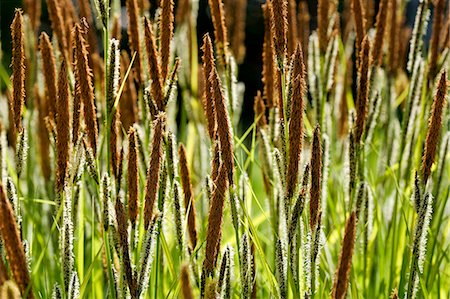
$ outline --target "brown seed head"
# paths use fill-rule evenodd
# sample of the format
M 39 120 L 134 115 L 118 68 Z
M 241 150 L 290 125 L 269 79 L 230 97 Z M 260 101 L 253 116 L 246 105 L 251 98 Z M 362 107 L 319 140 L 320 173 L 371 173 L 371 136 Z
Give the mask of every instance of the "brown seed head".
M 29 288 L 28 294 L 28 298 L 33 298 L 33 293 L 30 285 L 29 287 L 30 280 L 25 253 L 19 230 L 10 201 L 7 199 L 4 187 L 0 183 L 0 217 L 3 221 L 0 221 L 0 230 L 4 246 L 12 275 L 19 288 L 22 295 L 25 295 L 27 289 Z
M 161 7 L 160 28 L 160 49 L 159 56 L 160 54 L 161 76 L 163 84 L 166 81 L 169 69 L 169 62 L 171 50 L 171 43 L 173 35 L 174 25 L 173 27 L 174 20 L 174 16 L 173 12 L 174 6 L 173 0 L 161 0 L 160 3 Z
M 356 213 L 352 212 L 349 219 L 347 221 L 345 229 L 345 233 L 339 258 L 338 267 L 335 275 L 332 293 L 331 297 L 334 299 L 344 299 L 346 295 L 349 278 L 352 262 L 352 257 L 355 243 L 356 231 Z
M 69 89 L 68 77 L 65 60 L 63 60 L 58 77 L 58 93 L 57 102 L 56 129 L 57 138 L 56 143 L 57 160 L 56 173 L 56 190 L 59 192 L 63 192 L 68 172 L 70 149 L 70 122 Z
M 275 88 L 274 74 L 276 71 L 276 65 L 275 61 L 273 40 L 272 25 L 271 9 L 270 7 L 271 3 L 269 0 L 267 3 L 262 5 L 264 16 L 264 33 L 263 56 L 263 60 L 262 81 L 264 85 L 263 95 L 269 109 L 274 106 L 274 98 L 276 93 Z
M 261 92 L 259 91 L 258 90 L 257 94 L 254 99 L 254 106 L 255 120 L 257 120 L 257 126 L 258 128 L 262 128 L 267 126 L 267 121 L 265 113 L 266 113 L 266 109 L 265 104 L 262 98 Z
M 48 35 L 43 31 L 40 36 L 39 47 L 41 52 L 42 60 L 43 73 L 45 88 L 48 95 L 48 99 L 52 101 L 56 101 L 57 95 L 56 65 L 55 58 L 53 48 Z M 55 104 L 54 102 L 49 105 L 49 114 L 53 119 L 56 113 Z
M 435 0 L 434 3 L 433 22 L 432 35 L 430 45 L 430 61 L 429 70 L 431 78 L 435 77 L 437 70 L 437 62 L 440 48 L 439 47 L 439 37 L 441 31 L 443 27 L 446 1 L 444 0 Z M 449 11 L 447 9 L 447 17 Z M 448 27 L 447 30 L 450 30 Z
M 431 173 L 431 168 L 434 161 L 435 156 L 439 141 L 440 132 L 442 127 L 443 113 L 445 111 L 446 103 L 446 98 L 448 90 L 448 86 L 446 74 L 446 71 L 443 71 L 441 75 L 440 79 L 437 84 L 436 90 L 436 94 L 434 99 L 430 117 L 429 119 L 427 137 L 426 136 L 425 147 L 424 152 L 422 158 L 422 174 L 423 184 L 425 185 Z
M 196 215 L 194 196 L 191 180 L 190 174 L 189 167 L 186 156 L 186 150 L 183 144 L 180 144 L 178 152 L 179 156 L 180 170 L 180 175 L 184 194 L 184 198 L 185 210 L 187 212 L 188 226 L 188 231 L 192 248 L 193 249 L 196 247 L 197 243 Z
M 140 24 L 139 17 L 139 9 L 138 5 L 137 0 L 127 0 L 126 3 L 128 19 L 128 35 L 130 46 L 132 53 L 136 52 L 136 56 L 134 65 L 135 69 L 136 78 L 138 82 L 142 82 L 141 66 L 140 51 L 140 37 L 139 22 Z
M 366 24 L 365 7 L 362 3 L 363 0 L 352 0 L 352 10 L 355 24 L 356 38 L 356 51 L 358 59 L 358 61 L 361 60 L 359 56 L 362 42 L 366 34 Z
M 189 273 L 189 268 L 187 265 L 183 265 L 181 271 L 181 285 L 183 297 L 185 299 L 193 299 L 194 297 L 192 290 L 192 287 L 190 282 Z
M 77 0 L 79 9 L 79 15 L 80 19 L 84 18 L 87 24 L 90 28 L 95 28 L 93 24 L 94 24 L 89 0 Z M 88 40 L 90 51 L 93 53 L 97 52 L 97 38 L 93 30 L 89 30 L 88 33 Z
M 298 44 L 294 56 L 293 85 L 291 111 L 291 116 L 289 120 L 289 157 L 286 180 L 286 197 L 290 200 L 294 194 L 298 179 L 298 170 L 303 139 L 303 123 L 304 99 L 306 86 L 304 76 L 304 67 L 303 58 L 300 46 Z
M 302 1 L 299 3 L 298 16 L 297 15 L 298 23 L 298 27 L 302 30 L 299 30 L 299 37 L 305 57 L 308 57 L 307 52 L 309 40 L 310 32 L 310 18 L 308 3 L 307 1 Z
M 322 189 L 321 187 L 322 181 L 322 155 L 321 134 L 319 125 L 317 125 L 314 131 L 313 139 L 310 166 L 311 164 L 311 176 L 310 199 L 310 227 L 312 231 L 315 231 L 317 225 L 320 212 L 320 205 Z
M 203 44 L 202 49 L 203 53 L 203 69 L 204 85 L 203 104 L 204 108 L 205 116 L 207 123 L 208 132 L 211 140 L 215 139 L 216 123 L 214 108 L 214 100 L 212 92 L 212 85 L 210 79 L 214 66 L 215 68 L 213 50 L 211 40 L 208 33 L 203 36 Z
M 39 93 L 38 87 L 39 86 L 35 85 L 34 92 L 34 96 L 37 104 L 38 116 L 38 131 L 39 145 L 41 160 L 40 162 L 41 166 L 41 170 L 43 175 L 46 180 L 50 180 L 51 172 L 49 151 L 50 147 L 50 143 L 48 131 L 46 126 L 45 119 L 48 114 L 48 102 L 45 97 L 42 97 Z
M 127 226 L 128 228 L 126 216 L 123 205 L 119 197 L 115 204 L 115 208 L 117 223 L 119 238 L 123 260 L 125 276 L 130 292 L 132 298 L 137 298 L 135 294 L 137 290 L 136 285 L 137 280 L 133 278 L 133 272 L 131 264 L 131 261 L 129 253 L 128 233 Z
M 24 7 L 26 12 L 29 16 L 31 25 L 35 33 L 38 30 L 40 25 L 41 9 L 42 4 L 41 1 L 25 0 L 24 3 Z
M 288 0 L 288 7 L 287 11 L 288 27 L 288 45 L 287 43 L 288 49 L 288 56 L 291 56 L 294 52 L 297 45 L 298 37 L 297 15 L 296 10 L 297 12 L 297 6 L 296 1 Z
M 245 56 L 245 30 L 246 20 L 247 0 L 237 0 L 233 1 L 224 1 L 227 25 L 231 45 L 231 49 L 236 60 L 238 64 L 242 63 Z
M 215 113 L 216 113 L 215 117 L 217 120 L 217 133 L 219 138 L 220 144 L 221 155 L 222 161 L 228 173 L 228 179 L 230 186 L 233 185 L 234 164 L 233 149 L 233 135 L 232 131 L 230 118 L 228 112 L 226 100 L 222 88 L 217 69 L 213 69 L 209 80 L 211 81 L 212 86 L 212 90 L 214 101 Z
M 166 117 L 164 113 L 161 113 L 157 116 L 154 127 L 154 131 L 152 143 L 152 149 L 147 176 L 145 191 L 145 200 L 144 221 L 144 225 L 146 229 L 147 229 L 151 220 L 153 216 L 153 210 L 158 190 L 160 171 L 160 166 L 162 159 L 162 143 L 164 134 L 165 126 L 165 121 Z
M 277 58 L 279 67 L 282 66 L 284 60 L 286 55 L 287 45 L 287 4 L 285 0 L 271 0 L 271 6 L 269 3 L 269 8 L 271 8 L 272 24 L 272 37 L 274 42 L 275 54 Z
M 219 62 L 223 67 L 226 63 L 226 58 L 228 49 L 227 28 L 225 22 L 225 12 L 223 6 L 222 0 L 208 0 L 211 12 L 214 29 L 214 33 L 217 53 L 219 58 Z
M 330 0 L 318 0 L 318 29 L 319 45 L 321 53 L 324 54 L 326 51 L 328 40 L 327 32 L 328 30 L 329 8 L 330 10 L 329 4 Z
M 220 246 L 223 217 L 223 212 L 225 197 L 225 193 L 228 187 L 227 173 L 228 171 L 226 166 L 223 163 L 219 169 L 219 173 L 214 185 L 216 186 L 212 195 L 209 214 L 206 241 L 206 246 L 205 259 L 203 263 L 203 268 L 206 272 L 208 274 L 212 273 L 216 264 L 218 252 Z
M 147 51 L 148 66 L 150 70 L 151 88 L 151 93 L 153 101 L 155 102 L 159 111 L 164 111 L 163 102 L 163 85 L 161 79 L 161 70 L 159 62 L 158 53 L 156 49 L 156 43 L 151 24 L 149 20 L 146 18 L 144 19 L 145 27 L 145 43 Z
M 86 126 L 87 139 L 90 147 L 93 151 L 93 154 L 96 155 L 98 132 L 96 110 L 94 99 L 94 92 L 92 80 L 92 71 L 88 63 L 88 55 L 87 46 L 84 38 L 82 29 L 80 25 L 76 23 L 75 27 L 73 44 L 74 52 L 74 63 L 75 87 L 75 97 L 79 98 L 83 104 L 84 119 Z
M 63 15 L 63 11 L 61 7 L 62 3 L 56 0 L 47 0 L 47 7 L 49 16 L 51 23 L 52 31 L 55 32 L 58 42 L 59 48 L 61 52 L 67 61 L 68 55 L 68 46 L 67 41 L 65 21 Z
M 16 133 L 22 130 L 21 118 L 22 110 L 25 98 L 25 51 L 24 44 L 25 40 L 24 35 L 24 27 L 22 11 L 20 9 L 16 9 L 14 18 L 10 28 L 11 28 L 12 45 L 12 85 L 13 89 L 12 98 L 13 123 Z
M 119 102 L 120 116 L 120 120 L 125 130 L 128 130 L 132 125 L 138 121 L 138 102 L 137 93 L 134 81 L 134 75 L 130 72 L 129 76 L 125 83 L 124 89 Z M 124 49 L 121 54 L 121 58 L 122 60 L 120 64 L 121 68 L 121 78 L 125 78 L 125 75 L 130 63 L 130 59 L 127 52 Z
M 356 106 L 355 141 L 358 145 L 361 142 L 367 114 L 368 99 L 369 91 L 369 70 L 371 63 L 370 47 L 370 42 L 367 36 L 363 40 L 362 48 L 360 53 L 361 61 L 359 71 L 359 78 L 357 95 Z
M 136 130 L 132 126 L 128 132 L 128 143 L 129 141 L 128 150 L 128 218 L 130 218 L 131 224 L 133 227 L 135 226 L 139 208 L 138 209 L 139 183 L 138 160 L 138 151 L 136 135 Z
M 212 157 L 211 164 L 211 178 L 213 182 L 217 179 L 219 173 L 220 163 L 220 144 L 216 136 L 216 140 L 214 141 Z M 213 186 L 213 190 L 215 187 L 216 186 Z
M 376 20 L 376 30 L 375 37 L 372 49 L 372 55 L 373 61 L 376 65 L 380 66 L 382 62 L 383 54 L 383 46 L 385 31 L 387 24 L 388 5 L 389 0 L 381 0 L 380 3 L 378 12 Z
M 120 16 L 116 14 L 115 14 L 113 18 L 113 25 L 111 31 L 111 38 L 113 38 L 119 41 L 121 40 L 121 25 Z
M 177 3 L 177 8 L 175 20 L 177 26 L 184 22 L 189 16 L 190 5 L 189 0 L 178 0 Z
M 398 49 L 400 46 L 397 40 L 400 33 L 400 27 L 398 13 L 398 2 L 399 1 L 395 0 L 390 1 L 389 16 L 389 22 L 390 26 L 389 35 L 389 68 L 392 74 L 396 72 L 399 64 L 398 61 Z

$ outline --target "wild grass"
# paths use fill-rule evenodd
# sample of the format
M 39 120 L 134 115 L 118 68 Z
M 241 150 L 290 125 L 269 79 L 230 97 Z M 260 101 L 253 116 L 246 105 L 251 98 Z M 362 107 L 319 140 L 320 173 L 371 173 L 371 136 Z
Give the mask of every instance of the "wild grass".
M 254 94 L 254 122 L 244 129 L 240 122 L 241 113 L 249 113 L 243 105 L 244 84 L 238 81 L 238 65 L 244 61 L 246 0 L 208 0 L 214 30 L 197 40 L 198 1 L 162 0 L 154 10 L 147 1 L 125 0 L 126 12 L 120 10 L 120 1 L 47 0 L 45 6 L 39 1 L 24 1 L 23 9 L 16 9 L 11 26 L 12 60 L 1 54 L 0 78 L 0 298 L 388 298 L 450 298 L 450 224 L 449 217 L 450 180 L 449 153 L 450 133 L 449 92 L 450 42 L 448 5 L 445 0 L 420 1 L 411 35 L 402 20 L 407 1 L 381 0 L 375 11 L 374 1 L 318 1 L 318 28 L 310 31 L 310 14 L 305 1 L 269 0 L 260 7 L 264 20 L 264 39 L 262 61 L 262 90 Z M 53 31 L 41 31 L 40 16 L 46 7 Z M 429 48 L 424 39 L 429 21 L 432 31 Z M 125 17 L 127 28 L 120 27 Z

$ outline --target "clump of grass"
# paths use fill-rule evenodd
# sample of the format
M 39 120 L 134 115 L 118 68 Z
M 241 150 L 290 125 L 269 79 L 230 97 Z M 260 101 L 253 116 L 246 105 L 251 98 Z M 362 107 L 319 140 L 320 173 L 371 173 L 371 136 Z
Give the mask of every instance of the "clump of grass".
M 115 2 L 103 1 L 47 1 L 47 6 L 27 0 L 23 10 L 15 10 L 11 27 L 12 44 L 11 63 L 4 54 L 0 70 L 0 103 L 8 104 L 8 111 L 0 111 L 0 297 L 106 298 L 326 298 L 379 298 L 391 294 L 391 298 L 445 297 L 448 284 L 447 229 L 449 188 L 448 71 L 450 47 L 445 1 L 419 1 L 413 31 L 404 24 L 405 1 L 343 1 L 317 1 L 317 10 L 303 1 L 270 0 L 260 6 L 265 25 L 261 67 L 261 89 L 250 96 L 238 73 L 246 68 L 243 57 L 252 58 L 245 50 L 253 40 L 244 27 L 257 7 L 245 1 L 208 0 L 213 30 L 197 40 L 199 5 L 194 1 L 161 0 L 150 10 L 149 0 L 125 0 L 126 12 Z M 247 113 L 247 98 L 253 99 L 254 122 L 245 128 L 240 121 L 241 113 Z M 433 5 L 432 34 L 429 50 L 424 37 Z M 43 32 L 39 15 L 49 15 L 52 32 Z M 309 22 L 317 18 L 317 29 Z

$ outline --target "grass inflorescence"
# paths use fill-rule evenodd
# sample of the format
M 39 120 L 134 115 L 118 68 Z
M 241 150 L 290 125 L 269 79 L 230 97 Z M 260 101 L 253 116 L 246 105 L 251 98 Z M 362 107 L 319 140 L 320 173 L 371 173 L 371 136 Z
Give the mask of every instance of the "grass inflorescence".
M 0 298 L 448 298 L 450 286 L 449 258 L 450 138 L 449 89 L 450 43 L 448 1 L 419 0 L 413 29 L 403 22 L 407 1 L 396 0 L 366 1 L 316 1 L 317 9 L 308 6 L 312 1 L 267 0 L 260 8 L 263 35 L 260 90 L 250 96 L 255 102 L 244 106 L 244 85 L 239 79 L 251 35 L 244 27 L 255 4 L 247 0 L 207 0 L 213 30 L 197 39 L 198 1 L 155 0 L 126 0 L 122 11 L 119 1 L 96 0 L 26 1 L 14 13 L 10 27 L 12 55 L 0 55 L 0 132 Z M 254 121 L 247 128 L 240 123 L 241 113 L 251 113 L 246 106 L 254 109 Z M 41 30 L 40 15 L 48 15 L 52 31 Z M 428 47 L 427 28 L 432 29 Z M 317 19 L 309 14 L 317 10 Z

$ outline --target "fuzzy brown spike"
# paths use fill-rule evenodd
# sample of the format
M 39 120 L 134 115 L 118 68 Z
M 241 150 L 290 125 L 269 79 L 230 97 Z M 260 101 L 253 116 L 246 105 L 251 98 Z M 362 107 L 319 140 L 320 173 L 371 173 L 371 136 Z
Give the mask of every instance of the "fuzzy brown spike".
M 47 128 L 45 122 L 45 118 L 48 114 L 48 101 L 43 97 L 39 93 L 38 87 L 39 86 L 35 85 L 34 90 L 34 96 L 37 104 L 38 116 L 38 125 L 37 132 L 39 140 L 40 158 L 41 170 L 44 177 L 47 181 L 50 180 L 51 172 L 49 151 L 50 147 L 50 142 Z
M 119 41 L 119 43 L 122 37 L 121 30 L 121 26 L 120 15 L 115 14 L 113 18 L 113 24 L 111 32 L 111 38 L 113 38 Z
M 356 106 L 355 140 L 358 145 L 361 141 L 367 115 L 368 98 L 369 84 L 369 79 L 368 79 L 371 62 L 370 48 L 371 48 L 370 42 L 368 36 L 363 39 L 362 48 L 360 53 L 361 61 L 359 69 L 359 78 L 357 95 Z
M 226 58 L 228 54 L 228 41 L 227 28 L 225 22 L 225 14 L 223 6 L 222 0 L 208 0 L 211 12 L 214 29 L 214 34 L 217 54 L 219 58 L 218 59 L 219 63 L 223 66 L 227 63 Z
M 66 57 L 68 62 L 72 62 L 72 50 L 70 47 L 73 41 L 72 38 L 72 33 L 75 23 L 80 21 L 76 12 L 73 4 L 73 0 L 59 0 L 59 3 L 62 13 L 64 29 L 66 38 L 66 52 L 67 56 Z
M 318 0 L 318 29 L 319 47 L 322 54 L 324 54 L 326 51 L 328 40 L 327 32 L 328 30 L 329 8 L 330 10 L 329 4 L 330 0 Z
M 286 55 L 287 45 L 286 41 L 287 39 L 287 4 L 285 0 L 271 0 L 271 6 L 269 3 L 269 8 L 271 8 L 272 26 L 272 37 L 274 41 L 274 47 L 279 67 L 281 66 L 284 60 Z
M 213 70 L 214 66 L 214 57 L 212 45 L 211 40 L 208 33 L 203 36 L 203 44 L 202 48 L 203 52 L 203 68 L 204 86 L 203 103 L 206 121 L 207 121 L 208 134 L 209 134 L 211 140 L 215 139 L 216 125 L 215 111 L 214 104 L 214 100 L 212 92 L 212 85 L 209 79 Z
M 142 77 L 140 51 L 140 46 L 141 40 L 139 26 L 140 20 L 139 22 L 140 11 L 137 0 L 127 0 L 126 4 L 128 19 L 128 35 L 130 46 L 132 53 L 136 52 L 136 56 L 134 65 L 135 67 L 135 72 L 136 78 L 138 82 L 142 82 Z
M 191 284 L 190 281 L 189 272 L 189 268 L 187 265 L 183 265 L 181 271 L 181 285 L 183 297 L 185 299 L 193 299 L 194 297 Z
M 128 149 L 128 208 L 128 212 L 129 218 L 133 228 L 135 227 L 139 208 L 138 207 L 139 182 L 138 159 L 138 146 L 136 132 L 133 126 L 129 128 L 128 135 L 129 144 Z
M 366 3 L 363 4 L 366 6 L 367 10 L 366 9 L 367 24 L 367 28 L 371 28 L 373 25 L 375 13 L 375 9 L 376 1 L 374 0 L 362 0 Z
M 56 127 L 57 140 L 56 145 L 57 158 L 56 175 L 56 190 L 59 192 L 63 192 L 68 171 L 70 151 L 70 117 L 69 94 L 69 87 L 67 70 L 65 61 L 63 60 L 58 77 L 58 91 L 57 104 Z
M 96 53 L 97 51 L 97 38 L 94 31 L 95 30 L 94 21 L 92 15 L 91 8 L 89 2 L 89 0 L 77 0 L 79 9 L 79 15 L 82 20 L 84 17 L 88 25 L 91 30 L 88 31 L 88 40 L 89 48 L 91 53 Z
M 298 170 L 303 139 L 303 118 L 305 87 L 303 58 L 300 46 L 298 44 L 294 57 L 293 86 L 291 110 L 291 116 L 289 122 L 289 159 L 286 180 L 286 196 L 289 200 L 293 197 L 297 183 L 298 177 Z
M 297 22 L 297 5 L 295 0 L 288 0 L 288 8 L 287 12 L 288 26 L 288 38 L 287 42 L 288 50 L 288 56 L 291 56 L 294 52 L 297 45 L 298 32 L 297 27 L 298 29 Z
M 17 133 L 15 128 L 14 119 L 14 105 L 12 96 L 10 92 L 6 90 L 6 95 L 8 102 L 8 116 L 9 122 L 8 139 L 11 140 L 11 145 L 12 143 L 13 148 L 15 148 L 17 140 Z
M 132 125 L 138 121 L 138 101 L 136 88 L 134 82 L 134 76 L 131 71 L 125 83 L 124 89 L 119 102 L 120 116 L 120 120 L 125 130 L 128 130 Z M 127 51 L 122 51 L 121 56 L 121 61 L 120 65 L 121 69 L 121 78 L 125 78 L 126 72 L 129 67 L 130 61 Z
M 173 35 L 174 25 L 174 13 L 173 15 L 174 5 L 173 0 L 160 0 L 161 11 L 160 24 L 160 47 L 159 51 L 161 70 L 161 76 L 163 84 L 166 80 L 168 75 L 169 69 L 169 62 L 171 50 L 171 43 Z
M 40 23 L 41 11 L 42 5 L 41 1 L 27 0 L 25 0 L 24 3 L 25 10 L 26 12 L 29 16 L 31 25 L 34 32 L 35 32 L 39 29 Z
M 322 155 L 321 134 L 319 125 L 317 125 L 314 131 L 313 137 L 311 157 L 311 176 L 310 199 L 310 225 L 311 231 L 315 231 L 318 223 L 320 211 L 320 205 L 322 189 L 321 187 L 322 183 Z
M 434 99 L 428 126 L 428 130 L 426 139 L 424 152 L 422 158 L 422 181 L 425 186 L 431 173 L 431 168 L 434 161 L 436 152 L 439 142 L 439 138 L 442 125 L 443 115 L 446 105 L 446 98 L 448 90 L 448 85 L 446 71 L 443 71 L 437 84 L 436 90 L 436 94 Z
M 398 13 L 398 0 L 391 0 L 391 6 L 389 10 L 389 21 L 390 25 L 389 36 L 389 69 L 392 75 L 397 71 L 398 65 L 398 49 L 400 46 L 397 40 L 400 33 L 400 27 Z
M 334 279 L 333 288 L 331 296 L 334 299 L 344 299 L 346 295 L 352 263 L 352 257 L 355 243 L 356 233 L 356 213 L 353 211 L 346 223 L 344 238 L 342 244 L 341 252 L 339 257 L 339 261 L 338 265 Z
M 137 298 L 136 293 L 137 289 L 136 284 L 137 280 L 133 278 L 133 273 L 129 251 L 128 235 L 126 215 L 124 209 L 123 205 L 119 197 L 115 204 L 115 208 L 117 223 L 119 238 L 122 254 L 124 266 L 125 277 L 131 294 L 131 298 Z
M 352 9 L 355 26 L 356 36 L 356 49 L 357 57 L 358 63 L 361 59 L 359 55 L 363 40 L 366 34 L 366 18 L 365 7 L 362 2 L 363 0 L 352 0 Z
M 372 50 L 372 57 L 373 61 L 376 65 L 381 66 L 382 62 L 383 54 L 383 47 L 386 25 L 387 27 L 387 21 L 388 9 L 389 1 L 393 0 L 381 0 L 380 3 L 378 12 L 376 20 L 376 31 L 373 45 Z
M 151 24 L 149 20 L 146 18 L 144 19 L 145 33 L 145 43 L 147 51 L 148 67 L 149 65 L 151 84 L 151 93 L 153 101 L 155 102 L 159 111 L 164 111 L 163 102 L 163 85 L 161 79 L 161 68 L 159 62 L 158 53 L 156 49 L 156 43 Z
M 30 284 L 30 280 L 26 258 L 24 249 L 16 219 L 15 218 L 13 209 L 9 200 L 7 199 L 4 187 L 0 183 L 0 217 L 3 221 L 0 221 L 0 230 L 3 241 L 3 245 L 6 250 L 6 254 L 13 277 L 19 288 L 23 297 L 28 289 L 27 298 L 33 298 L 33 293 Z
M 205 259 L 203 263 L 203 268 L 206 272 L 208 274 L 212 273 L 215 267 L 219 248 L 220 248 L 222 224 L 223 220 L 223 212 L 225 197 L 225 193 L 228 187 L 227 175 L 228 171 L 226 166 L 223 163 L 220 167 L 218 176 L 215 182 L 215 186 L 216 186 L 212 195 L 209 214 L 207 230 Z
M 276 66 L 274 52 L 272 27 L 272 19 L 271 14 L 270 1 L 266 2 L 268 3 L 262 5 L 264 16 L 264 26 L 265 26 L 263 50 L 263 62 L 262 81 L 264 85 L 263 95 L 269 109 L 274 106 L 275 93 L 276 95 L 274 80 L 274 74 L 276 71 Z
M 166 117 L 164 113 L 160 113 L 157 117 L 155 122 L 154 129 L 152 144 L 152 150 L 149 165 L 147 172 L 147 176 L 145 190 L 145 200 L 144 221 L 144 225 L 146 229 L 147 229 L 153 216 L 153 210 L 158 190 L 160 171 L 160 166 L 162 159 L 162 143 L 164 134 L 165 126 L 165 121 Z
M 24 27 L 22 11 L 20 9 L 16 9 L 14 18 L 10 28 L 11 28 L 12 45 L 12 86 L 13 90 L 12 97 L 12 105 L 11 109 L 13 113 L 13 120 L 14 132 L 20 132 L 22 129 L 22 111 L 25 98 L 25 51 L 24 44 L 25 40 L 24 33 Z
M 217 179 L 219 173 L 220 163 L 220 145 L 218 141 L 216 140 L 214 141 L 213 150 L 211 164 L 211 178 L 213 182 Z M 216 186 L 213 186 L 213 190 L 215 187 Z
M 257 126 L 258 128 L 262 128 L 267 126 L 267 119 L 265 114 L 266 112 L 266 108 L 260 91 L 257 91 L 257 95 L 255 97 L 254 102 L 254 106 L 255 120 L 257 120 Z
M 73 144 L 77 144 L 78 140 L 80 136 L 81 116 L 81 99 L 78 94 L 74 94 L 73 105 L 72 127 L 72 140 Z
M 177 9 L 175 19 L 176 24 L 179 25 L 185 21 L 189 16 L 190 5 L 189 0 L 178 0 L 177 3 Z
M 209 80 L 211 81 L 214 101 L 215 113 L 215 117 L 217 121 L 217 133 L 219 138 L 221 155 L 222 161 L 224 165 L 228 172 L 228 180 L 231 187 L 233 184 L 234 167 L 233 146 L 233 135 L 232 131 L 230 118 L 228 112 L 226 100 L 223 92 L 217 69 L 214 68 L 212 72 Z
M 245 28 L 246 20 L 247 0 L 237 0 L 233 1 L 224 1 L 226 17 L 228 31 L 229 33 L 231 48 L 232 51 L 237 63 L 240 64 L 243 62 L 245 55 Z
M 435 78 L 437 71 L 437 62 L 440 48 L 439 47 L 439 36 L 443 26 L 446 1 L 444 0 L 437 0 L 433 2 L 434 6 L 432 34 L 430 45 L 430 63 L 429 68 L 430 78 Z M 447 9 L 447 17 L 449 11 Z M 450 30 L 448 27 L 447 30 Z
M 41 32 L 39 46 L 42 58 L 42 63 L 45 88 L 48 95 L 49 100 L 55 101 L 57 97 L 56 63 L 53 48 L 48 35 L 44 32 Z M 53 119 L 56 114 L 55 105 L 49 103 L 49 114 Z
M 74 35 L 74 56 L 75 92 L 75 97 L 79 98 L 83 104 L 83 109 L 86 128 L 87 138 L 90 148 L 92 148 L 94 155 L 96 155 L 98 132 L 96 110 L 94 99 L 94 91 L 92 81 L 92 72 L 88 62 L 88 53 L 82 30 L 80 24 L 75 24 Z
M 180 171 L 180 175 L 184 194 L 184 198 L 185 210 L 187 212 L 188 226 L 188 230 L 191 244 L 193 249 L 195 249 L 197 244 L 197 238 L 196 217 L 195 200 L 191 180 L 189 168 L 186 155 L 186 150 L 183 144 L 180 144 L 178 151 L 179 155 Z
M 308 3 L 307 1 L 301 1 L 299 4 L 298 15 L 297 17 L 300 30 L 298 31 L 299 35 L 299 39 L 301 43 L 303 51 L 305 57 L 308 57 L 307 51 L 308 47 L 310 32 L 310 17 Z
M 67 33 L 65 29 L 65 22 L 63 16 L 63 12 L 60 6 L 61 2 L 60 4 L 57 0 L 47 0 L 47 7 L 52 29 L 55 33 L 58 41 L 58 45 L 61 52 L 66 59 L 68 56 L 67 37 L 66 35 Z

